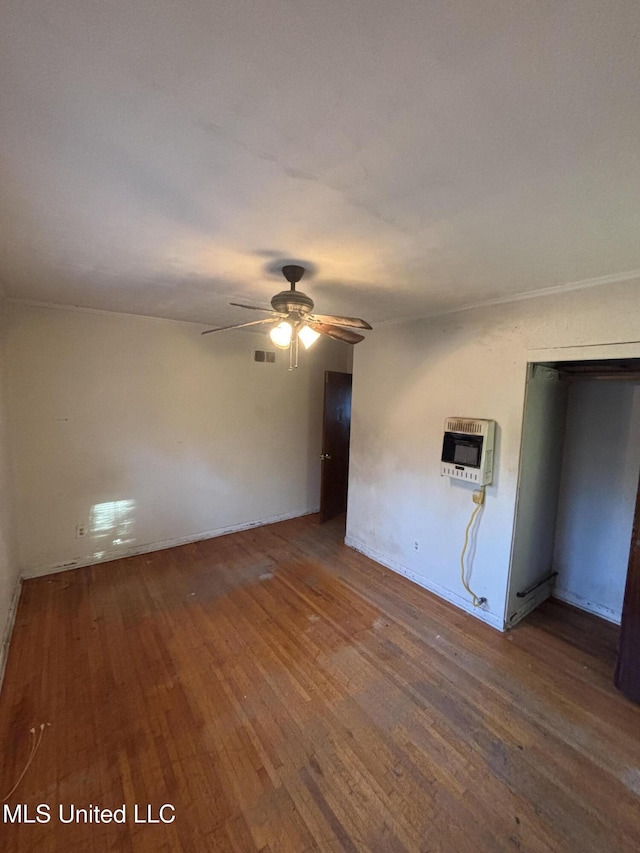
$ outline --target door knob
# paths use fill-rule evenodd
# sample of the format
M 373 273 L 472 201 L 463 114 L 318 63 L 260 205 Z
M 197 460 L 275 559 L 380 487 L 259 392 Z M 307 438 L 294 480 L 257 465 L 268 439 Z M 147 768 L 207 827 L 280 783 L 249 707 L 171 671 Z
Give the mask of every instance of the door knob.
M 321 461 L 330 460 L 331 458 L 330 454 L 324 453 L 323 452 L 320 456 Z

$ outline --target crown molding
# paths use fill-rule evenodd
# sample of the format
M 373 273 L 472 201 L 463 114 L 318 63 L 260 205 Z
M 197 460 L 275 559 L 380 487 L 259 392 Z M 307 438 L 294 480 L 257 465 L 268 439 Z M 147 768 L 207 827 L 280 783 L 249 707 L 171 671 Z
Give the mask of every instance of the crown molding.
M 420 315 L 414 315 L 378 323 L 377 326 L 388 326 L 415 320 L 431 319 L 437 317 L 460 313 L 480 308 L 512 303 L 550 296 L 612 284 L 640 279 L 640 269 L 635 269 L 588 279 L 581 280 L 543 288 L 486 299 L 453 308 Z

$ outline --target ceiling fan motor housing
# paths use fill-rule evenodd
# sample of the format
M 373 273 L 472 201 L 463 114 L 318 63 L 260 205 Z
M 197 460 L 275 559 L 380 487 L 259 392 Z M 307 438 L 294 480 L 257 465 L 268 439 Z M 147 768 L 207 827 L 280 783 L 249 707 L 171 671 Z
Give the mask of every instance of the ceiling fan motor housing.
M 305 315 L 311 312 L 314 307 L 314 303 L 312 299 L 302 292 L 293 290 L 285 290 L 275 295 L 271 300 L 271 304 L 275 312 L 284 313 L 289 313 L 296 312 L 301 315 Z

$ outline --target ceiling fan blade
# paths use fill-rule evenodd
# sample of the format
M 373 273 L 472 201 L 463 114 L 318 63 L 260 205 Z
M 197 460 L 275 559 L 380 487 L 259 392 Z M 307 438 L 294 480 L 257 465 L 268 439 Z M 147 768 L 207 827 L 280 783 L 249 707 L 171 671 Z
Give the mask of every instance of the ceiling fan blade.
M 328 323 L 340 326 L 344 326 L 368 330 L 372 329 L 371 325 L 367 322 L 359 318 L 346 317 L 334 315 L 317 314 L 309 315 L 309 319 L 322 323 Z
M 210 329 L 202 332 L 201 334 L 204 335 L 214 332 L 245 327 L 250 326 L 277 322 L 281 318 L 277 317 L 272 317 L 259 320 L 236 324 Z
M 339 326 L 311 321 L 307 320 L 307 325 L 318 332 L 340 341 L 353 345 L 365 339 L 364 336 L 345 328 Z
M 233 303 L 233 302 L 229 304 L 236 307 L 241 307 L 247 309 L 260 311 L 270 313 L 274 313 L 272 309 L 269 309 L 257 306 L 249 305 L 238 303 Z

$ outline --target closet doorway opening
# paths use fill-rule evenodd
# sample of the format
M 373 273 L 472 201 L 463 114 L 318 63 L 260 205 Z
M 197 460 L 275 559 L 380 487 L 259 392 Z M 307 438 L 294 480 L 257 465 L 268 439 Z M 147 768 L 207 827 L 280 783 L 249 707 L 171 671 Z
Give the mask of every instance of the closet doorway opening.
M 528 365 L 517 503 L 506 620 L 511 628 L 549 597 L 607 621 L 618 630 L 615 670 L 616 683 L 625 694 L 640 702 L 640 522 L 638 518 L 640 465 L 640 358 L 532 363 Z

